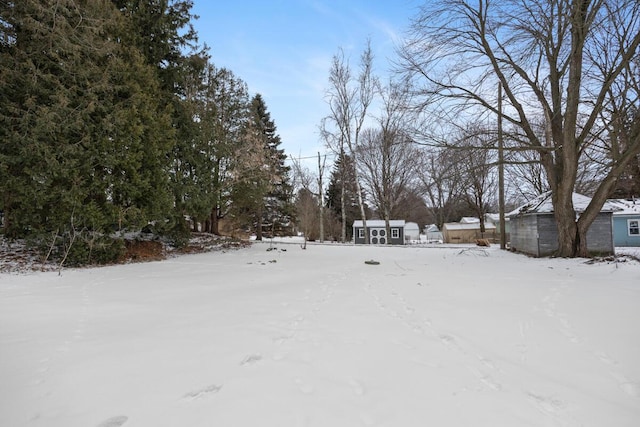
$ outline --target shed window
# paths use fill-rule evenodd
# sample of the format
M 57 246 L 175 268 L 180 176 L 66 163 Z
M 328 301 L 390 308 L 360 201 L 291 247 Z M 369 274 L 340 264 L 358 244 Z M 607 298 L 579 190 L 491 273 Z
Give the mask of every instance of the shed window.
M 363 239 L 364 239 L 364 229 L 360 228 L 359 230 L 358 228 L 358 238 Z
M 628 220 L 628 232 L 630 236 L 640 236 L 640 221 L 638 220 L 630 220 L 632 219 Z
M 399 238 L 399 229 L 395 228 L 391 230 L 391 232 L 392 238 L 396 239 Z

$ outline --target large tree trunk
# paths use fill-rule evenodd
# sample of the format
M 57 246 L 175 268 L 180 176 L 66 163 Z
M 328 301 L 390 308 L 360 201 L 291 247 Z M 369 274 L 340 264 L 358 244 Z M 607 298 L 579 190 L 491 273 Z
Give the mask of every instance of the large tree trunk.
M 3 233 L 5 237 L 14 237 L 14 233 L 10 234 L 12 223 L 11 199 L 7 191 L 4 195 L 4 219 Z
M 360 209 L 361 217 L 363 223 L 363 227 L 365 242 L 367 245 L 370 241 L 368 230 L 366 223 L 366 214 L 364 206 L 364 201 L 362 195 L 362 191 L 361 186 L 358 180 L 357 173 L 356 174 L 356 182 L 355 182 L 358 195 L 358 201 Z
M 346 229 L 347 225 L 346 223 L 347 219 L 346 204 L 346 186 L 345 182 L 346 178 L 346 172 L 344 150 L 341 143 L 340 152 L 340 157 L 341 167 L 340 171 L 341 191 L 340 197 L 341 209 L 341 238 L 343 243 L 347 242 L 346 241 Z
M 389 212 L 386 208 L 385 210 L 384 217 L 386 234 L 387 238 L 386 243 L 390 245 L 392 244 L 391 237 L 390 216 Z
M 554 256 L 563 257 L 574 257 L 577 250 L 578 231 L 576 221 L 576 216 L 572 200 L 573 190 L 573 185 L 568 185 L 561 182 L 557 186 L 556 190 L 552 192 L 552 198 L 554 209 L 554 215 L 556 220 L 558 233 L 558 248 Z
M 347 218 L 346 209 L 345 190 L 344 179 L 342 180 L 341 197 L 341 217 L 342 221 L 341 230 L 341 238 L 343 243 L 347 242 L 346 241 L 346 224 Z
M 635 159 L 635 152 L 640 150 L 640 146 L 637 146 L 634 150 L 630 150 L 626 155 L 620 158 L 616 166 L 607 175 L 598 188 L 586 210 L 582 214 L 577 222 L 577 242 L 575 256 L 582 257 L 589 257 L 590 255 L 587 245 L 587 232 L 594 221 L 596 219 L 608 197 L 615 187 L 618 176 L 626 169 L 628 164 Z
M 220 235 L 219 234 L 219 219 L 217 213 L 217 208 L 214 207 L 211 212 L 210 216 L 209 225 L 209 229 L 208 231 L 212 234 Z
M 262 228 L 262 209 L 261 206 L 258 210 L 256 217 L 256 240 L 258 241 L 262 241 L 263 237 Z

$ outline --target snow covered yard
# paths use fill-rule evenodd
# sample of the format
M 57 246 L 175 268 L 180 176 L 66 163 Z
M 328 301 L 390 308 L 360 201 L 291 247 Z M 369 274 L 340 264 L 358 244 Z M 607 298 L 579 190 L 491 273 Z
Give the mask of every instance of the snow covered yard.
M 235 251 L 189 255 L 158 262 L 89 269 L 14 275 L 0 273 L 0 425 L 61 427 L 292 426 L 340 427 L 369 426 L 407 427 L 418 426 L 601 426 L 634 427 L 640 425 L 640 270 L 639 262 L 585 264 L 584 260 L 534 259 L 494 249 L 308 245 L 306 251 L 295 245 L 256 243 L 252 247 Z M 372 258 L 380 265 L 364 264 Z

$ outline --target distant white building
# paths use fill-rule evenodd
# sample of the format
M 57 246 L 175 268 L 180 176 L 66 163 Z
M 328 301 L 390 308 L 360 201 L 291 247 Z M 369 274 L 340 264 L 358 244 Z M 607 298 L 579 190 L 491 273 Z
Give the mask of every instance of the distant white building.
M 424 233 L 427 243 L 443 243 L 443 236 L 439 228 L 435 224 L 431 224 L 424 227 Z
M 404 226 L 404 235 L 405 241 L 418 241 L 420 238 L 420 230 L 418 224 L 414 222 L 406 222 Z

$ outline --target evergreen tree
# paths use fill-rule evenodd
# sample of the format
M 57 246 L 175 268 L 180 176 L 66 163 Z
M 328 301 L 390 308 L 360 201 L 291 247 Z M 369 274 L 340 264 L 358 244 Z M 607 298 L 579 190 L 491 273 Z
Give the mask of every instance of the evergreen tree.
M 108 1 L 96 1 L 80 5 L 71 0 L 54 2 L 26 0 L 14 4 L 3 19 L 12 29 L 14 37 L 2 45 L 2 101 L 3 157 L 4 191 L 10 234 L 18 235 L 29 229 L 51 231 L 74 219 L 76 227 L 105 230 L 117 222 L 119 213 L 132 208 L 137 211 L 146 210 L 151 217 L 166 202 L 160 193 L 167 173 L 158 162 L 171 132 L 163 108 L 155 102 L 157 84 L 136 50 L 117 42 L 119 35 L 128 31 L 126 24 Z
M 277 132 L 275 123 L 271 118 L 261 95 L 257 94 L 252 101 L 253 110 L 263 127 L 265 142 L 266 166 L 269 170 L 268 176 L 269 180 L 268 191 L 265 197 L 262 218 L 264 224 L 271 227 L 276 234 L 289 234 L 287 230 L 292 220 L 294 209 L 292 201 L 293 197 L 293 189 L 290 179 L 291 168 L 285 164 L 287 156 L 280 146 L 282 141 Z
M 185 64 L 189 62 L 190 55 L 196 52 L 204 56 L 206 49 L 200 49 L 197 44 L 198 38 L 191 21 L 196 18 L 191 12 L 193 5 L 192 0 L 111 0 L 115 5 L 132 24 L 130 32 L 126 35 L 121 35 L 127 44 L 137 47 L 144 56 L 147 63 L 155 67 L 158 73 L 162 90 L 168 94 L 178 94 L 183 95 L 185 91 L 184 78 Z M 188 54 L 184 51 L 194 51 Z
M 280 147 L 281 141 L 261 95 L 257 94 L 251 99 L 250 113 L 245 135 L 245 143 L 244 152 L 238 165 L 238 182 L 235 187 L 233 202 L 236 207 L 236 213 L 240 213 L 245 220 L 250 219 L 258 240 L 262 240 L 263 228 L 275 229 L 281 234 L 291 221 L 293 212 L 292 195 L 292 187 L 289 180 L 289 167 L 285 165 L 286 156 Z
M 205 98 L 202 122 L 203 136 L 203 149 L 206 159 L 206 169 L 202 172 L 207 175 L 205 191 L 210 195 L 209 202 L 204 213 L 208 219 L 205 223 L 205 230 L 219 235 L 219 220 L 227 216 L 230 210 L 232 201 L 231 194 L 233 186 L 233 175 L 232 171 L 239 160 L 237 154 L 242 146 L 243 130 L 247 123 L 249 112 L 249 98 L 247 85 L 226 68 L 218 69 L 209 65 L 206 81 Z
M 185 66 L 182 74 L 184 93 L 182 99 L 176 98 L 173 102 L 175 106 L 173 116 L 173 120 L 177 129 L 175 142 L 171 156 L 172 163 L 170 176 L 175 208 L 175 214 L 180 217 L 189 216 L 194 219 L 194 227 L 198 217 L 202 218 L 205 214 L 209 202 L 206 190 L 208 184 L 206 171 L 207 167 L 205 153 L 203 113 L 205 100 L 202 94 L 206 89 L 205 77 L 208 65 L 207 59 L 197 55 L 193 55 L 185 60 Z M 186 235 L 186 226 L 184 230 Z
M 266 161 L 267 157 L 264 130 L 261 122 L 255 114 L 253 107 L 243 130 L 243 134 L 241 144 L 236 154 L 231 170 L 233 181 L 231 193 L 231 211 L 237 226 L 246 230 L 254 230 L 258 240 L 262 240 L 262 217 L 264 210 L 264 199 L 269 190 L 270 179 L 269 174 L 270 170 Z
M 325 198 L 326 207 L 331 210 L 343 225 L 345 234 L 344 239 L 349 241 L 352 237 L 352 224 L 360 215 L 357 191 L 355 184 L 355 177 L 353 160 L 350 156 L 344 155 L 342 159 L 338 156 L 331 173 L 330 179 Z M 341 197 L 344 189 L 345 204 L 345 210 L 343 214 Z
M 9 236 L 46 235 L 59 236 L 68 250 L 75 239 L 77 247 L 82 247 L 78 238 L 93 242 L 96 236 L 131 223 L 141 224 L 161 216 L 167 205 L 166 180 L 167 171 L 161 159 L 166 150 L 171 130 L 164 108 L 157 103 L 157 82 L 137 50 L 118 41 L 131 29 L 107 0 L 79 3 L 71 0 L 51 1 L 26 0 L 3 5 L 1 21 L 8 37 L 3 37 L 1 47 L 0 129 L 2 141 L 0 176 L 3 208 L 6 216 L 5 231 Z
M 184 218 L 190 211 L 187 200 L 194 201 L 193 173 L 190 169 L 193 165 L 193 152 L 199 132 L 199 123 L 194 120 L 194 106 L 190 97 L 195 77 L 202 76 L 203 67 L 208 59 L 207 48 L 198 46 L 197 35 L 191 23 L 195 16 L 190 12 L 194 2 L 190 0 L 111 0 L 131 24 L 132 31 L 122 37 L 124 41 L 136 47 L 143 54 L 147 64 L 153 67 L 160 85 L 159 102 L 172 113 L 173 141 L 170 150 L 158 159 L 167 163 L 171 178 L 170 183 L 173 192 L 174 206 L 165 230 L 158 230 L 171 233 L 178 243 L 187 237 L 188 231 Z

